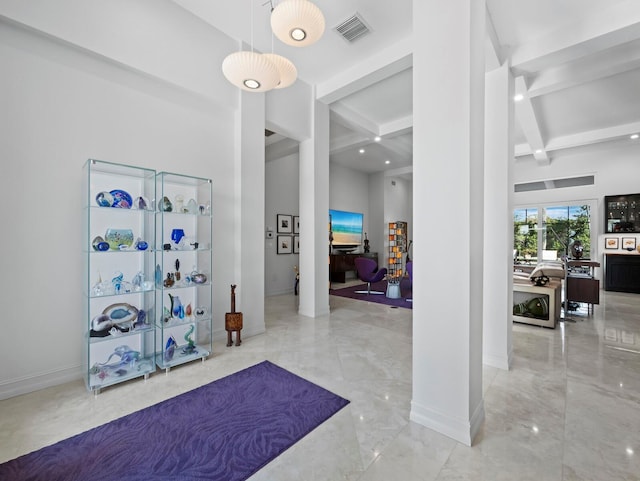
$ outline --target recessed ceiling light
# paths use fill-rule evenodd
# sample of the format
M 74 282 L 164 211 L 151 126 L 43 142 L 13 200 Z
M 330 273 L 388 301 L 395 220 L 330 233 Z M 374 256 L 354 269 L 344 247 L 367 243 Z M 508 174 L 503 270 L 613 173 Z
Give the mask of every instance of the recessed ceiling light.
M 374 141 L 376 142 L 380 142 L 381 138 L 380 136 L 376 136 L 375 138 L 374 136 Z
M 635 140 L 639 138 L 640 136 L 639 134 L 632 134 L 630 137 L 630 139 Z
M 518 102 L 524 99 L 524 95 L 520 93 L 514 96 L 514 101 Z
M 385 163 L 386 164 L 390 164 L 391 163 L 390 160 L 386 160 Z
M 359 152 L 361 154 L 365 153 L 365 149 L 360 149 Z
M 538 149 L 534 152 L 537 154 L 538 154 L 542 153 L 542 149 Z

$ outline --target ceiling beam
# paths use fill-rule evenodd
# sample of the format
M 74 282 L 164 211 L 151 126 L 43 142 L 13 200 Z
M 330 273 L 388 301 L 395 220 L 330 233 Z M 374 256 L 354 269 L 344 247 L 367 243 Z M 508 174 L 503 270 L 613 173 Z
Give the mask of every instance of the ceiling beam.
M 563 65 L 543 71 L 529 78 L 529 96 L 533 98 L 585 83 L 620 74 L 640 68 L 640 40 L 629 44 L 631 48 L 615 49 L 593 55 L 586 59 L 579 60 L 568 65 Z
M 299 152 L 299 142 L 288 138 L 286 138 L 279 141 L 269 145 L 265 146 L 265 162 L 267 162 L 285 157 Z
M 380 129 L 377 123 L 367 118 L 338 102 L 331 105 L 331 120 L 334 120 L 338 122 L 342 125 L 363 135 L 372 139 L 375 137 L 380 135 Z
M 619 140 L 627 138 L 631 135 L 640 132 L 640 121 L 626 124 L 569 135 L 553 138 L 548 141 L 546 147 L 546 151 L 555 151 L 615 140 Z M 520 157 L 534 155 L 531 147 L 527 144 L 517 144 L 514 149 L 514 157 Z
M 379 126 L 379 135 L 384 137 L 412 130 L 413 124 L 413 115 L 407 115 L 407 116 L 388 122 L 384 123 Z
M 370 144 L 370 140 L 359 135 L 354 133 L 354 134 L 343 136 L 339 138 L 335 139 L 331 139 L 330 146 L 330 154 L 338 154 L 349 150 L 358 149 L 367 145 Z
M 380 145 L 391 153 L 397 156 L 401 159 L 406 160 L 411 160 L 413 155 L 413 144 L 410 136 L 398 136 L 400 137 L 384 138 L 381 140 Z
M 587 145 L 612 140 L 621 139 L 640 132 L 640 121 L 631 123 L 569 135 L 554 138 L 549 140 L 547 144 L 547 150 L 551 151 Z
M 504 58 L 498 37 L 488 8 L 486 8 L 486 24 L 485 47 L 485 70 L 486 72 L 494 70 L 502 65 Z
M 517 95 L 521 95 L 522 99 L 515 102 L 515 111 L 517 119 L 533 154 L 537 162 L 542 165 L 546 165 L 551 162 L 546 152 L 544 143 L 537 118 L 530 98 L 528 94 L 529 93 L 523 76 L 515 78 L 515 91 Z
M 519 75 L 536 72 L 546 68 L 554 67 L 613 47 L 640 38 L 640 2 L 634 1 L 629 1 L 613 6 L 605 10 L 597 12 L 587 18 L 581 18 L 573 24 L 549 33 L 527 44 L 515 48 L 512 54 L 512 67 L 514 74 Z
M 316 99 L 324 103 L 331 104 L 345 97 L 361 90 L 395 74 L 412 67 L 412 54 L 413 50 L 412 35 L 385 49 L 324 82 L 316 85 Z

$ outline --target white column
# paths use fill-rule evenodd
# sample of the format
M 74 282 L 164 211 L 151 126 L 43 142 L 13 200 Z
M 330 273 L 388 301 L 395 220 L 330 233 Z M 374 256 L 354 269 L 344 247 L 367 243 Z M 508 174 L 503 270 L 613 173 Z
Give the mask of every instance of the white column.
M 301 142 L 299 151 L 300 165 L 300 204 L 300 270 L 299 313 L 306 316 L 315 317 L 329 314 L 329 235 L 328 226 L 329 204 L 329 106 L 312 99 L 313 133 L 312 138 Z
M 412 420 L 442 433 L 470 446 L 484 418 L 482 391 L 483 205 L 484 81 L 484 51 L 485 0 L 413 0 L 413 25 L 414 209 L 413 396 L 410 416 Z
M 264 314 L 264 273 L 265 259 L 264 240 L 265 224 L 264 215 L 265 193 L 265 156 L 264 139 L 265 117 L 265 101 L 264 94 L 251 93 L 242 91 L 238 123 L 236 145 L 240 146 L 239 161 L 234 172 L 235 184 L 235 237 L 239 243 L 235 259 L 235 271 L 241 274 L 231 281 L 237 286 L 238 311 L 243 312 L 243 336 L 255 335 L 265 331 Z M 217 288 L 230 292 L 230 286 L 217 286 Z M 224 252 L 214 252 L 214 255 L 225 255 Z
M 514 147 L 512 134 L 513 130 L 514 108 L 513 101 L 514 81 L 507 61 L 502 66 L 486 74 L 485 133 L 485 212 L 484 287 L 483 334 L 483 359 L 485 364 L 502 369 L 509 370 L 512 357 L 512 305 L 513 237 L 512 196 L 513 183 L 511 177 Z

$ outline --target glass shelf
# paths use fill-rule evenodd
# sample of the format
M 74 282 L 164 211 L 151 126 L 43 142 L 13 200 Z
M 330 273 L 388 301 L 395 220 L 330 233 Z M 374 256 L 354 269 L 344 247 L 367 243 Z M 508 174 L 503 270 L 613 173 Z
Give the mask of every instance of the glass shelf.
M 149 209 L 106 207 L 96 205 L 96 197 L 103 192 L 123 191 L 133 198 L 155 199 L 155 170 L 97 160 L 89 159 L 84 168 L 83 252 L 85 277 L 84 282 L 84 355 L 84 378 L 88 389 L 97 393 L 101 388 L 138 377 L 146 377 L 155 370 L 156 325 L 155 320 L 155 247 L 156 243 L 155 212 Z M 104 238 L 109 229 L 131 230 L 134 242 L 138 238 L 147 242 L 148 248 L 144 250 L 135 249 L 98 251 L 93 248 L 93 240 L 99 236 Z M 127 322 L 121 323 L 122 328 L 130 328 L 128 332 L 91 337 L 92 326 L 97 316 L 105 316 L 105 321 L 111 325 L 127 317 Z M 123 288 L 117 293 L 109 280 L 119 275 L 123 276 Z M 132 282 L 139 274 L 146 287 L 135 290 Z M 104 293 L 96 294 L 94 287 L 104 280 Z M 139 322 L 141 327 L 133 329 L 134 322 Z M 104 332 L 110 332 L 112 326 Z
M 202 345 L 196 344 L 194 352 L 188 353 L 183 353 L 182 351 L 188 344 L 182 344 L 175 347 L 175 352 L 172 359 L 165 359 L 162 353 L 158 353 L 156 356 L 156 363 L 164 369 L 169 369 L 172 367 L 188 362 L 200 359 L 204 361 L 210 353 L 210 350 L 207 345 Z
M 125 364 L 120 367 L 110 368 L 98 367 L 98 372 L 90 372 L 88 378 L 88 385 L 91 390 L 99 391 L 102 388 L 130 380 L 142 376 L 146 378 L 155 371 L 155 360 L 153 355 L 142 358 L 136 362 L 137 366 L 131 367 Z
M 89 296 L 92 299 L 126 296 L 143 294 L 145 293 L 152 292 L 156 289 L 153 287 L 146 289 L 142 289 L 134 291 L 114 293 L 96 294 L 90 293 Z
M 142 328 L 138 328 L 131 330 L 128 332 L 121 332 L 117 335 L 99 336 L 89 336 L 90 343 L 97 343 L 109 341 L 117 339 L 122 339 L 123 341 L 128 337 L 139 335 L 139 334 L 151 331 L 156 328 L 154 324 L 149 324 Z
M 156 350 L 156 360 L 158 367 L 167 370 L 173 366 L 198 359 L 206 359 L 211 352 L 213 344 L 212 333 L 212 285 L 211 281 L 212 263 L 212 218 L 211 214 L 212 190 L 212 183 L 210 179 L 161 172 L 156 175 L 156 192 L 159 206 L 171 206 L 171 211 L 158 210 L 156 214 L 156 259 L 157 271 L 156 278 L 162 282 L 156 282 L 156 297 L 158 332 Z M 177 297 L 183 309 L 190 305 L 193 310 L 204 308 L 206 316 L 197 317 L 193 315 L 182 319 L 170 317 L 166 314 L 175 309 L 174 301 Z M 206 275 L 207 283 L 184 282 L 193 270 Z M 168 275 L 176 276 L 179 272 L 181 280 L 170 286 L 163 285 Z M 196 345 L 196 352 L 183 353 L 182 349 L 187 345 L 187 338 Z M 176 212 L 176 209 L 184 209 L 197 205 L 198 212 Z M 197 244 L 198 248 L 176 249 L 176 245 L 187 247 Z M 166 353 L 168 348 L 173 350 L 173 356 L 169 359 Z M 164 245 L 172 246 L 166 251 Z M 172 338 L 175 343 L 171 346 Z M 168 322 L 164 320 L 166 315 Z

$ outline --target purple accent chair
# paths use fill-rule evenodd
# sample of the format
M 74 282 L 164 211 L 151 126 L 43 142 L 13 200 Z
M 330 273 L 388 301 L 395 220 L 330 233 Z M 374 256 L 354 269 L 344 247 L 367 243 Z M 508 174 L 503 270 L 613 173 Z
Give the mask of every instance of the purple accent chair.
M 413 263 L 410 261 L 406 263 L 406 270 L 409 276 L 409 278 L 411 286 L 412 286 L 412 269 Z M 412 298 L 409 298 L 405 300 L 408 302 L 412 302 Z
M 358 277 L 362 281 L 367 283 L 367 291 L 354 291 L 359 294 L 385 294 L 384 292 L 378 291 L 371 291 L 371 283 L 379 282 L 387 275 L 387 268 L 377 269 L 377 264 L 375 260 L 368 258 L 358 257 L 354 260 Z

